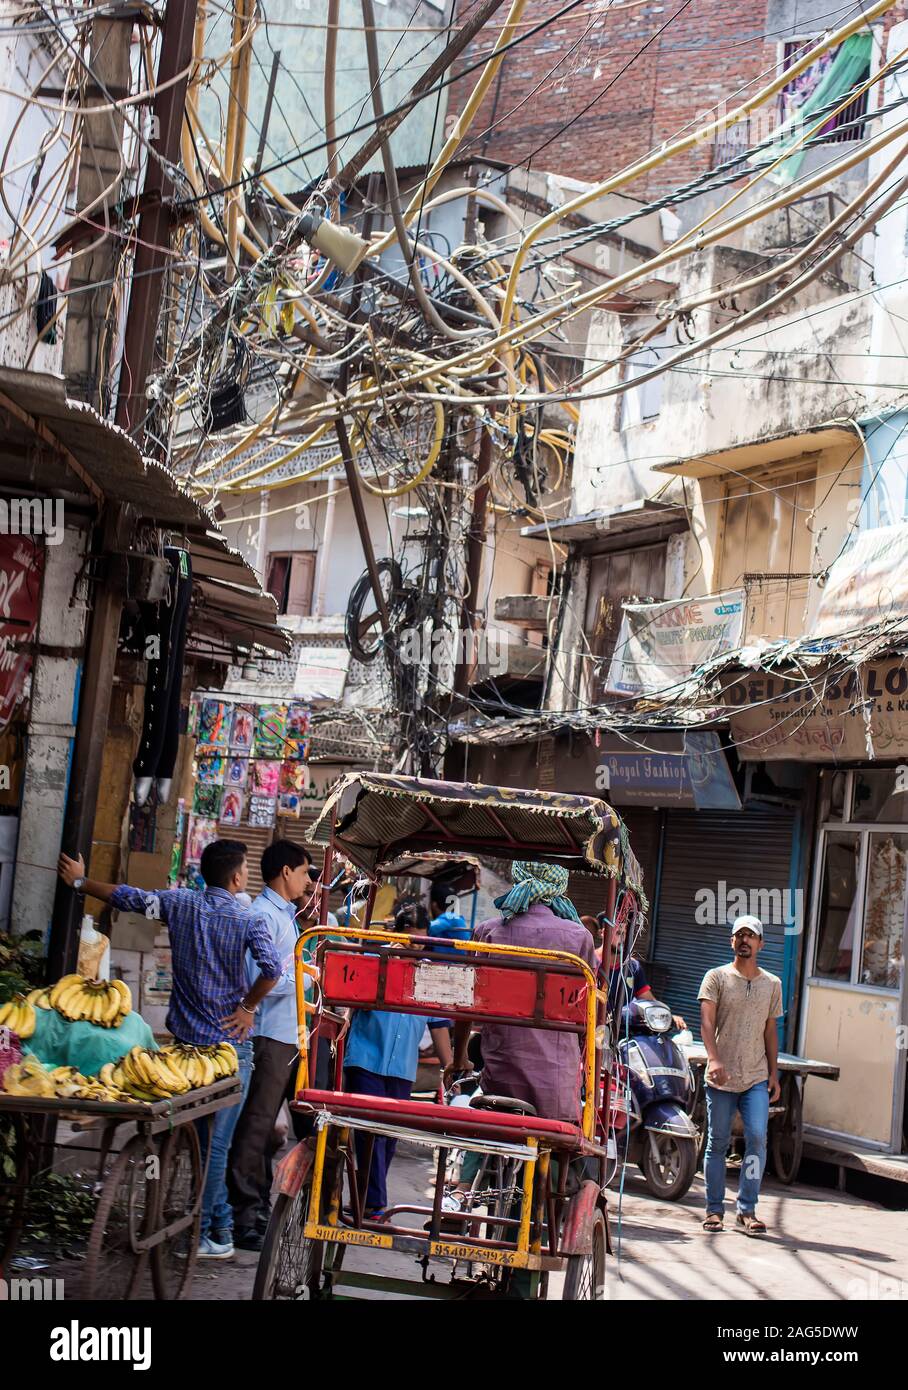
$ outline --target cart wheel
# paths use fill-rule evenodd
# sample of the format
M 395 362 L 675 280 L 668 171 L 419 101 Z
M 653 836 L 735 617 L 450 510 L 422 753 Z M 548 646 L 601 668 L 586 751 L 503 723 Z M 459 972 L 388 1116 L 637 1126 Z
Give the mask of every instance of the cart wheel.
M 194 1219 L 173 1236 L 152 1247 L 151 1262 L 155 1296 L 161 1300 L 176 1300 L 185 1297 L 191 1285 L 197 1258 L 201 1217 L 202 1166 L 199 1140 L 194 1124 L 182 1124 L 167 1135 L 161 1147 L 160 1202 L 155 1219 L 155 1231 L 159 1230 L 191 1214 Z
M 0 1272 L 9 1269 L 21 1235 L 29 1182 L 29 1148 L 27 1122 L 25 1117 L 13 1112 L 0 1120 L 0 1125 L 8 1128 L 8 1139 L 4 1146 L 4 1160 L 11 1164 L 13 1176 L 7 1179 L 3 1178 L 4 1168 L 0 1165 Z
M 597 1208 L 594 1215 L 591 1248 L 588 1253 L 568 1256 L 562 1300 L 567 1301 L 604 1301 L 606 1297 L 605 1280 L 607 1236 L 605 1218 L 601 1209 Z
M 773 1121 L 770 1132 L 770 1139 L 773 1168 L 777 1180 L 787 1185 L 795 1182 L 800 1167 L 803 1145 L 802 1108 L 801 1092 L 795 1077 L 791 1074 L 786 1080 L 783 1093 L 785 1104 L 784 1114 Z
M 132 1245 L 146 1233 L 156 1202 L 155 1182 L 149 1182 L 150 1160 L 155 1157 L 153 1142 L 140 1135 L 135 1135 L 116 1157 L 105 1178 L 88 1242 L 83 1277 L 82 1297 L 87 1300 L 125 1300 L 135 1297 L 147 1263 L 147 1252 L 136 1253 Z
M 253 1300 L 280 1300 L 301 1301 L 318 1296 L 323 1254 L 322 1242 L 308 1240 L 303 1234 L 310 1199 L 311 1183 L 306 1181 L 295 1196 L 280 1194 L 275 1202 L 258 1264 L 252 1296 Z

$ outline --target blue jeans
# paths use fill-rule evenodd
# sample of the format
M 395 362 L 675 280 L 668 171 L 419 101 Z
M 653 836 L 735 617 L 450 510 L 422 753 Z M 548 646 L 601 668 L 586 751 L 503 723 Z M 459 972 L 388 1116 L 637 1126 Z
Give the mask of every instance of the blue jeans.
M 388 1205 L 387 1176 L 398 1142 L 390 1138 L 374 1136 L 365 1203 L 366 1210 L 372 1212 L 385 1209 Z M 409 1100 L 413 1085 L 413 1080 L 383 1075 L 359 1068 L 349 1067 L 344 1070 L 344 1084 L 347 1091 L 352 1093 Z M 355 1142 L 357 1157 L 357 1167 L 361 1170 L 367 1161 L 370 1136 L 364 1131 L 355 1131 Z
M 754 1214 L 766 1163 L 769 1098 L 768 1082 L 762 1081 L 739 1093 L 725 1091 L 706 1085 L 708 1119 L 708 1140 L 704 1165 L 708 1214 L 722 1214 L 724 1209 L 727 1153 L 731 1137 L 731 1128 L 736 1110 L 740 1110 L 745 1135 L 745 1153 L 739 1182 L 737 1209 L 742 1214 Z
M 212 1125 L 210 1118 L 206 1117 L 196 1122 L 202 1151 L 203 1165 L 208 1145 L 209 1127 L 211 1127 L 211 1152 L 203 1194 L 200 1236 L 204 1237 L 211 1232 L 223 1232 L 232 1235 L 233 1225 L 233 1211 L 228 1198 L 226 1179 L 227 1162 L 234 1131 L 249 1090 L 253 1067 L 253 1046 L 250 1040 L 243 1043 L 234 1043 L 238 1055 L 241 1093 L 238 1103 L 215 1112 Z

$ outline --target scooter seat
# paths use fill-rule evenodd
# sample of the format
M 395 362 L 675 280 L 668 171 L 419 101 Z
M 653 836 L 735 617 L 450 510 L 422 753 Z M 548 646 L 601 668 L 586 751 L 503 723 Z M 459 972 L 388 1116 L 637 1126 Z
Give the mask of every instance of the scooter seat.
M 529 1103 L 516 1098 L 483 1094 L 477 1094 L 470 1099 L 470 1106 L 474 1108 L 534 1117 L 538 1114 L 535 1107 Z

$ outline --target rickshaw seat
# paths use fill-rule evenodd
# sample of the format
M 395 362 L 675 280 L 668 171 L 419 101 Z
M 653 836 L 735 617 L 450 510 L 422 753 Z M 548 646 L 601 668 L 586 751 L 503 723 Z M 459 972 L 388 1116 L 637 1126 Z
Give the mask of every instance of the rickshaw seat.
M 457 1106 L 444 1106 L 437 1103 L 397 1099 L 352 1093 L 312 1089 L 299 1091 L 291 1108 L 324 1109 L 330 1113 L 370 1119 L 383 1123 L 398 1122 L 404 1126 L 462 1138 L 486 1136 L 516 1142 L 529 1138 L 547 1140 L 557 1149 L 578 1150 L 586 1146 L 580 1125 L 539 1117 Z

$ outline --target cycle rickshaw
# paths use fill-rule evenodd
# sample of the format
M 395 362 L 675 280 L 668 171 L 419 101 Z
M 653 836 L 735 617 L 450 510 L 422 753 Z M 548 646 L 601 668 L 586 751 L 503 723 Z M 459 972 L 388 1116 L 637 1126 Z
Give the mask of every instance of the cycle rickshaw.
M 620 818 L 604 801 L 584 796 L 447 782 L 387 774 L 350 774 L 333 792 L 312 834 L 326 849 L 322 883 L 329 883 L 338 856 L 354 864 L 370 885 L 362 927 L 327 927 L 327 896 L 321 902 L 322 925 L 304 929 L 295 951 L 301 1059 L 293 1109 L 313 1118 L 315 1134 L 295 1147 L 279 1166 L 272 1217 L 258 1266 L 254 1299 L 344 1298 L 343 1288 L 382 1288 L 391 1293 L 432 1297 L 546 1297 L 550 1274 L 563 1271 L 566 1300 L 603 1299 L 608 1232 L 606 1198 L 611 1054 L 606 1027 L 606 998 L 589 966 L 576 955 L 471 941 L 450 941 L 443 955 L 432 950 L 431 939 L 369 928 L 377 884 L 408 855 L 461 852 L 499 860 L 538 859 L 602 878 L 604 909 L 612 916 L 622 896 L 640 894 L 640 874 Z M 576 1123 L 547 1119 L 512 1097 L 482 1097 L 482 1108 L 353 1094 L 343 1090 L 343 1046 L 346 1008 L 364 1008 L 574 1032 L 583 1082 Z M 432 1204 L 393 1207 L 377 1222 L 366 1217 L 364 1203 L 372 1142 L 380 1134 L 436 1150 Z M 467 1149 L 505 1163 L 519 1176 L 507 1199 L 478 1217 L 474 1211 L 452 1213 L 441 1208 L 450 1151 Z M 350 1245 L 378 1251 L 412 1252 L 422 1277 L 407 1280 L 343 1266 Z M 334 1089 L 313 1087 L 311 1058 L 324 1038 L 331 1038 Z M 364 1162 L 358 1161 L 354 1135 L 367 1135 Z

